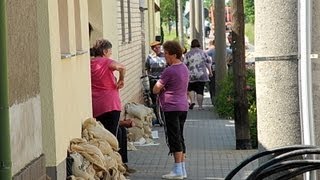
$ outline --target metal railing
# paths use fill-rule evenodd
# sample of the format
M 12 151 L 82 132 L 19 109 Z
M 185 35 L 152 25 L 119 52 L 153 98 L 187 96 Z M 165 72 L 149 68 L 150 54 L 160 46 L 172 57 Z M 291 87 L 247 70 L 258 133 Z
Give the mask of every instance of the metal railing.
M 287 146 L 261 152 L 255 154 L 248 158 L 243 161 L 226 176 L 225 180 L 231 180 L 240 170 L 253 161 L 265 156 L 269 155 L 272 157 L 268 160 L 255 169 L 247 176 L 246 180 L 261 180 L 268 177 L 272 176 L 272 179 L 281 180 L 289 179 L 310 171 L 320 169 L 320 160 L 314 159 L 312 155 L 320 154 L 320 148 L 316 146 L 299 145 Z

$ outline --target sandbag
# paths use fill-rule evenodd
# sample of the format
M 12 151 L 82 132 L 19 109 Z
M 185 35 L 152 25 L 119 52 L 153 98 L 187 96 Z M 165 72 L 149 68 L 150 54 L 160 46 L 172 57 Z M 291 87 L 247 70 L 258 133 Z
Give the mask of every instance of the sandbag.
M 142 104 L 139 104 L 134 102 L 130 102 L 125 105 L 125 109 L 126 113 L 134 116 L 142 120 L 144 120 L 145 116 L 146 116 L 152 112 L 152 109 L 147 107 Z
M 135 151 L 138 149 L 134 146 L 133 142 L 128 142 L 127 145 L 127 150 L 130 151 Z
M 152 138 L 152 132 L 151 128 L 147 125 L 145 126 L 144 127 L 144 133 L 145 137 L 148 137 Z
M 101 123 L 97 121 L 93 118 L 89 118 L 83 122 L 83 131 L 86 130 L 87 130 L 86 135 L 86 137 L 91 138 L 99 139 L 103 139 L 107 141 L 111 146 L 113 150 L 118 151 L 119 149 L 119 144 L 115 136 L 110 132 L 106 129 L 105 129 Z
M 137 118 L 134 118 L 132 119 L 135 124 L 135 127 L 142 128 L 143 128 L 143 121 Z
M 93 168 L 91 163 L 80 154 L 76 152 L 74 152 L 70 154 L 70 158 L 71 156 L 73 160 L 72 169 L 72 173 L 75 177 L 75 179 L 79 179 L 83 178 L 85 180 L 95 180 L 94 176 L 95 174 L 95 172 Z
M 128 133 L 127 137 L 129 142 L 134 142 L 138 140 L 142 137 L 143 137 L 144 133 L 144 129 L 143 128 L 133 127 L 129 129 L 128 128 Z
M 113 152 L 113 150 L 111 146 L 106 140 L 98 139 L 93 139 L 89 141 L 89 144 L 93 145 L 99 148 L 101 151 L 103 155 L 108 155 Z
M 109 156 L 114 159 L 115 159 L 118 164 L 123 164 L 123 162 L 121 156 L 118 152 L 114 152 L 109 155 Z
M 70 141 L 70 151 L 73 152 L 77 152 L 80 154 L 94 165 L 94 169 L 97 171 L 102 171 L 100 170 L 106 171 L 106 169 L 104 166 L 104 157 L 100 149 L 95 146 L 90 144 L 83 139 L 77 138 L 76 138 Z

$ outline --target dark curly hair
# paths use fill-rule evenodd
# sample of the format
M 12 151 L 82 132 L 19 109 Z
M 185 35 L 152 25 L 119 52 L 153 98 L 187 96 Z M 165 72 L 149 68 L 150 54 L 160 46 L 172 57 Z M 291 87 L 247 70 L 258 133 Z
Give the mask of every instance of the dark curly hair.
M 191 48 L 195 48 L 196 47 L 200 48 L 201 46 L 199 40 L 195 39 L 193 39 L 191 43 Z
M 95 44 L 90 50 L 90 55 L 95 57 L 99 56 L 103 56 L 103 50 L 107 49 L 111 49 L 112 47 L 112 46 L 111 42 L 105 39 L 100 39 L 98 40 L 97 40 Z
M 163 45 L 163 49 L 169 53 L 169 55 L 171 55 L 175 54 L 177 59 L 180 59 L 182 55 L 182 48 L 179 42 L 175 41 L 166 41 Z

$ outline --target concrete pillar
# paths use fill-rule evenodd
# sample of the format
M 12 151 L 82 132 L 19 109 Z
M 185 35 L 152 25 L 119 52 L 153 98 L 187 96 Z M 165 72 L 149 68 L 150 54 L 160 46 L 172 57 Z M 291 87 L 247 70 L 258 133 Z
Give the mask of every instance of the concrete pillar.
M 190 25 L 190 38 L 191 40 L 196 38 L 195 29 L 195 0 L 190 0 L 190 11 L 189 15 Z
M 183 4 L 182 5 L 182 0 L 178 0 L 178 29 L 179 33 L 177 34 L 179 34 L 178 38 L 179 36 L 179 41 L 182 46 L 184 46 L 184 34 L 183 27 L 184 29 L 183 22 L 183 12 L 182 8 Z
M 287 145 L 301 144 L 301 133 L 299 107 L 298 71 L 298 0 L 286 0 L 282 1 L 274 0 L 268 1 L 255 1 L 255 43 L 256 69 L 257 115 L 259 150 L 262 151 L 264 150 Z
M 312 69 L 312 84 L 313 90 L 312 88 L 313 93 L 314 121 L 315 143 L 315 145 L 320 146 L 320 108 L 318 108 L 320 104 L 320 58 L 319 60 L 320 52 L 320 41 L 319 43 L 320 35 L 320 19 L 318 18 L 320 15 L 320 1 L 313 1 L 312 17 L 312 31 L 311 38 L 312 42 L 311 47 L 311 54 L 314 54 L 314 57 L 311 59 L 312 63 L 311 65 Z M 318 176 L 319 178 L 317 179 L 320 179 L 320 175 L 318 172 Z
M 225 21 L 225 15 L 224 17 L 225 9 L 225 0 L 217 0 L 219 1 L 214 1 L 214 9 L 215 9 L 214 13 L 215 19 L 214 17 L 215 23 L 215 45 L 216 51 L 215 58 L 216 68 L 215 73 L 216 73 L 215 77 L 216 81 L 216 92 L 218 95 L 219 91 L 219 85 L 222 81 L 224 78 L 226 74 L 226 64 L 225 60 L 226 48 Z
M 203 20 L 203 1 L 197 0 L 195 2 L 195 33 L 195 39 L 198 39 L 203 49 L 204 49 L 204 37 L 203 33 L 204 29 Z
M 320 146 L 320 109 L 318 108 L 320 104 L 320 63 L 319 59 L 320 53 L 320 44 L 319 40 L 320 36 L 320 19 L 315 17 L 320 17 L 320 1 L 313 1 L 313 11 L 312 18 L 313 16 L 312 23 L 312 38 L 311 36 L 312 42 L 311 41 L 312 45 L 311 53 L 319 56 L 315 58 L 310 59 L 312 60 L 312 67 L 313 93 L 314 107 L 315 135 L 316 145 Z

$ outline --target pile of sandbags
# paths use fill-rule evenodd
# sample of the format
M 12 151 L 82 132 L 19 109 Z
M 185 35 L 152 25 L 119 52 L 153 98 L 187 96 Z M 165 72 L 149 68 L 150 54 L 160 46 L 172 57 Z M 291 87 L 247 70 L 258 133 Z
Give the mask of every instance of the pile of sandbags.
M 135 125 L 134 127 L 128 129 L 128 142 L 140 142 L 148 144 L 149 143 L 153 142 L 152 139 L 152 122 L 154 118 L 155 120 L 155 115 L 152 108 L 147 107 L 141 104 L 135 103 L 136 102 L 126 103 L 125 108 L 126 118 L 129 118 L 134 121 Z
M 89 118 L 83 123 L 82 138 L 76 138 L 71 140 L 69 149 L 70 155 L 73 158 L 72 173 L 76 178 L 82 178 L 86 180 L 98 180 L 102 179 L 107 180 L 125 180 L 124 174 L 125 170 L 120 154 L 117 151 L 119 150 L 119 146 L 118 142 L 116 138 L 112 133 L 105 129 L 101 123 L 97 121 L 93 118 Z

